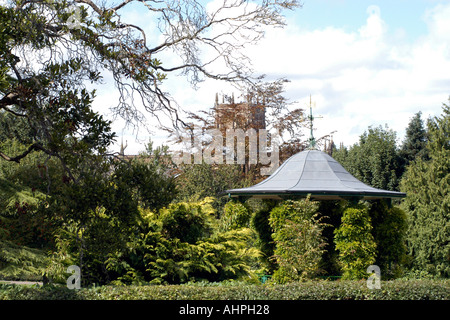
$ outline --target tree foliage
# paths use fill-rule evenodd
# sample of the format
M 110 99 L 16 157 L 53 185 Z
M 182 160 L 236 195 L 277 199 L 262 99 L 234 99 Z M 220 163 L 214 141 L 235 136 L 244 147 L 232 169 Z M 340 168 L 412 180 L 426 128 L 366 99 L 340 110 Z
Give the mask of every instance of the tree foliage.
M 396 139 L 396 134 L 393 130 L 379 126 L 374 128 L 370 127 L 360 137 L 359 142 L 348 149 L 339 150 L 333 153 L 333 157 L 343 165 L 347 171 L 363 182 L 373 187 L 388 190 L 397 190 L 401 172 L 400 161 L 397 148 Z
M 369 214 L 371 218 L 372 229 L 372 233 L 377 248 L 375 264 L 380 267 L 383 279 L 396 278 L 400 277 L 404 270 L 404 266 L 406 262 L 406 256 L 407 250 L 405 241 L 407 226 L 407 218 L 406 214 L 401 208 L 390 205 L 383 200 L 372 201 L 369 207 Z
M 161 86 L 169 75 L 182 73 L 194 87 L 207 78 L 239 83 L 251 83 L 254 78 L 248 59 L 243 53 L 243 47 L 260 41 L 267 26 L 281 26 L 285 24 L 282 12 L 299 6 L 296 0 L 252 2 L 237 0 L 227 0 L 218 5 L 205 7 L 202 3 L 190 0 L 157 2 L 124 0 L 118 3 L 86 0 L 53 1 L 41 0 L 33 1 L 13 0 L 1 6 L 0 28 L 2 35 L 0 46 L 1 63 L 0 68 L 0 108 L 18 118 L 26 117 L 34 128 L 39 139 L 32 144 L 32 149 L 58 154 L 61 150 L 63 141 L 57 139 L 69 136 L 91 140 L 108 140 L 110 136 L 103 119 L 92 113 L 88 106 L 94 95 L 85 88 L 85 82 L 99 83 L 103 75 L 111 73 L 120 96 L 117 106 L 113 107 L 114 114 L 123 117 L 128 123 L 136 125 L 144 123 L 144 115 L 135 101 L 139 101 L 151 116 L 166 114 L 175 126 L 183 122 L 179 115 L 179 108 L 168 93 Z M 151 17 L 154 28 L 149 29 L 126 19 L 126 10 L 139 10 Z M 21 160 L 16 156 L 7 156 L 11 160 Z
M 405 140 L 403 142 L 399 151 L 399 154 L 404 164 L 402 164 L 405 168 L 413 161 L 418 158 L 428 159 L 428 154 L 426 146 L 428 138 L 427 137 L 427 133 L 423 122 L 421 118 L 421 113 L 419 110 L 413 117 L 410 121 L 406 130 Z
M 447 241 L 450 237 L 450 141 L 449 133 L 450 129 L 450 107 L 444 104 L 442 115 L 428 122 L 428 134 L 429 140 L 426 148 L 429 154 L 430 160 L 419 158 L 410 164 L 406 171 L 400 189 L 408 194 L 402 205 L 408 215 L 408 221 L 407 244 L 409 253 L 413 258 L 412 267 L 419 270 L 423 270 L 435 275 L 448 277 L 450 273 L 450 245 Z

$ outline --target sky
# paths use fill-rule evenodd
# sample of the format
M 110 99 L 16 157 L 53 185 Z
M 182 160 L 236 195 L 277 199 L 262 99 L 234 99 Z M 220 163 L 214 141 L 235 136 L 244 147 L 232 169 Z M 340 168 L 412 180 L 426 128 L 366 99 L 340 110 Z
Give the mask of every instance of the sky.
M 292 104 L 292 108 L 308 108 L 310 97 L 314 104 L 313 113 L 322 117 L 314 122 L 316 138 L 334 131 L 333 139 L 337 146 L 342 142 L 346 147 L 356 143 L 369 126 L 386 126 L 397 133 L 398 143 L 402 142 L 408 122 L 418 111 L 422 111 L 422 119 L 441 115 L 442 103 L 448 102 L 450 94 L 450 0 L 387 0 L 383 1 L 349 0 L 302 0 L 302 7 L 286 13 L 286 27 L 267 30 L 265 37 L 258 45 L 248 48 L 246 53 L 250 58 L 256 73 L 266 75 L 266 80 L 289 79 L 284 95 Z M 231 94 L 223 83 L 206 81 L 196 90 L 189 85 L 184 77 L 169 80 L 166 88 L 184 109 L 194 111 L 213 107 L 216 92 Z M 144 149 L 144 144 L 150 136 L 157 145 L 168 142 L 166 136 L 155 128 L 150 135 L 143 129 L 137 133 L 123 127 L 123 122 L 116 121 L 113 127 L 119 136 L 113 151 L 118 151 L 122 136 L 127 142 L 126 154 L 136 154 Z M 99 91 L 97 103 L 104 109 L 106 105 L 114 103 L 114 89 L 111 85 Z M 143 21 L 138 11 L 128 12 L 130 18 Z M 303 134 L 308 137 L 307 128 Z

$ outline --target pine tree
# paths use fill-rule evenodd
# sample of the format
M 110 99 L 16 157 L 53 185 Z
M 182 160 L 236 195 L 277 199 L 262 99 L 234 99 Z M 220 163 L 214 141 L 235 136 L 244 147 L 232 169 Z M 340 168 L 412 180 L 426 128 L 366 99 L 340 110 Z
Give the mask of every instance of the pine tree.
M 422 270 L 440 276 L 450 276 L 450 231 L 450 107 L 444 104 L 442 117 L 436 117 L 428 122 L 429 141 L 426 147 L 431 160 L 417 159 L 407 169 L 401 184 L 401 191 L 408 193 L 403 206 L 408 215 L 409 223 L 407 235 L 407 244 L 409 253 L 412 257 L 412 268 Z
M 428 159 L 428 153 L 426 148 L 427 140 L 427 133 L 424 127 L 424 124 L 421 118 L 421 113 L 419 110 L 410 121 L 406 130 L 406 136 L 404 140 L 399 153 L 402 161 L 403 170 L 414 160 L 419 157 L 419 158 Z

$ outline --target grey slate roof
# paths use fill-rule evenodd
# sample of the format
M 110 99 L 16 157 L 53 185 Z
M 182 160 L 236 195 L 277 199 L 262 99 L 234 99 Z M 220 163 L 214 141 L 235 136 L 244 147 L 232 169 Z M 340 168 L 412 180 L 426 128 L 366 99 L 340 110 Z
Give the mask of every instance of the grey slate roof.
M 279 196 L 288 196 L 292 195 L 303 196 L 310 194 L 313 199 L 338 199 L 348 197 L 362 197 L 365 199 L 394 198 L 405 197 L 405 193 L 391 191 L 378 189 L 368 186 L 357 179 L 348 172 L 335 160 L 327 154 L 321 151 L 315 150 L 307 150 L 298 153 L 286 160 L 273 174 L 263 181 L 251 187 L 227 190 L 226 192 L 230 197 L 245 196 L 252 196 L 262 198 L 282 198 Z

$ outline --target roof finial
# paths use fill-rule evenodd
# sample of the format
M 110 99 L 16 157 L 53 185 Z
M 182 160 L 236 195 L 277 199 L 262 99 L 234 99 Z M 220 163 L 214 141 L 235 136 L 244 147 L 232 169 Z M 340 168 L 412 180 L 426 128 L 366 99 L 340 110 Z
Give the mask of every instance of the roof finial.
M 123 140 L 123 129 L 122 131 L 121 144 L 120 148 L 119 155 L 123 157 L 125 156 L 125 153 L 124 152 L 128 145 L 127 143 L 127 139 L 126 142 L 126 143 L 124 147 Z
M 316 117 L 313 116 L 312 111 L 312 105 L 311 94 L 310 96 L 310 114 L 308 118 L 309 118 L 310 122 L 310 132 L 309 145 L 308 149 L 312 150 L 315 149 L 316 143 L 316 141 L 313 134 L 313 122 L 315 118 L 321 118 L 320 116 Z

